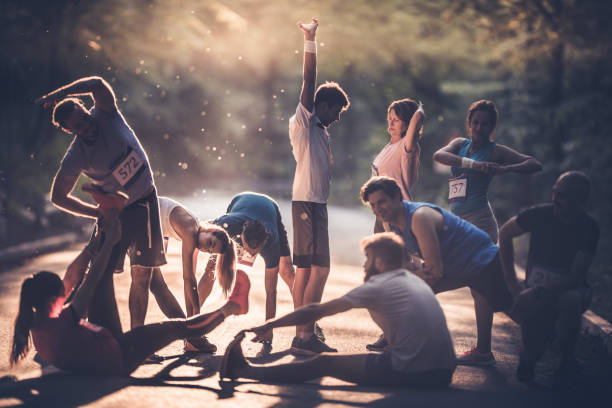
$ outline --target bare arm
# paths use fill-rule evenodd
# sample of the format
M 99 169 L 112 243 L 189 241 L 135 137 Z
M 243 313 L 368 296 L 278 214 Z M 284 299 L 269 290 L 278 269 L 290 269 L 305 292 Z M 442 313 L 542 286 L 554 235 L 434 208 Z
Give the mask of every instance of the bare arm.
M 413 213 L 411 229 L 416 238 L 425 263 L 422 270 L 425 276 L 423 277 L 430 286 L 443 276 L 443 266 L 438 235 L 437 231 L 443 227 L 443 217 L 441 213 L 434 209 L 429 207 L 421 207 Z
M 116 109 L 116 102 L 114 92 L 108 83 L 101 77 L 93 76 L 79 79 L 69 84 L 55 90 L 40 98 L 35 102 L 41 103 L 47 108 L 57 101 L 61 100 L 69 96 L 76 95 L 91 95 L 94 101 L 95 106 L 102 110 L 110 112 Z
M 110 255 L 114 246 L 119 240 L 121 236 L 121 225 L 118 216 L 118 212 L 113 213 L 108 213 L 103 220 L 102 230 L 104 234 L 104 241 L 102 247 L 97 255 L 94 259 L 90 269 L 74 296 L 70 304 L 76 312 L 78 316 L 84 316 L 92 299 L 99 281 L 107 269 Z
M 53 181 L 51 191 L 51 202 L 56 206 L 64 211 L 80 216 L 92 218 L 97 218 L 101 216 L 101 212 L 98 207 L 85 202 L 75 197 L 70 194 L 74 187 L 79 176 L 74 176 L 63 173 L 60 168 Z
M 254 341 L 258 341 L 261 335 L 275 328 L 282 327 L 301 325 L 316 321 L 324 317 L 340 313 L 352 309 L 351 303 L 345 299 L 338 298 L 328 302 L 317 304 L 315 303 L 304 306 L 286 315 L 274 320 L 269 321 L 264 325 L 252 328 L 248 330 L 255 333 L 257 335 Z
M 514 255 L 513 238 L 524 234 L 525 232 L 518 224 L 516 215 L 505 223 L 504 223 L 499 232 L 499 238 L 500 258 L 506 282 L 511 293 L 515 296 L 521 291 L 521 286 L 518 281 L 514 264 Z
M 492 161 L 500 165 L 491 169 L 496 174 L 502 174 L 510 172 L 529 174 L 543 170 L 540 162 L 531 156 L 520 153 L 504 145 L 497 144 L 491 156 Z
M 174 209 L 170 215 L 170 223 L 181 239 L 181 249 L 183 273 L 184 292 L 187 316 L 198 314 L 200 309 L 200 304 L 198 294 L 198 288 L 195 271 L 197 251 L 196 245 L 197 221 L 183 208 L 179 206 Z
M 449 166 L 462 167 L 462 157 L 457 154 L 466 139 L 464 138 L 455 138 L 446 146 L 440 149 L 433 154 L 433 159 L 438 162 Z M 488 172 L 491 162 L 483 162 L 475 161 L 472 165 L 471 169 L 483 172 Z
M 407 129 L 406 134 L 403 138 L 405 150 L 408 152 L 412 152 L 416 144 L 418 139 L 418 135 L 423 123 L 424 115 L 424 111 L 422 108 L 422 104 L 419 104 L 419 108 L 413 115 L 410 121 Z
M 312 112 L 314 107 L 314 99 L 317 70 L 317 66 L 316 53 L 306 52 L 304 52 L 303 73 L 303 81 L 300 99 L 301 104 L 310 112 Z M 303 24 L 299 21 L 298 26 L 303 30 L 305 41 L 315 41 L 316 30 L 318 25 L 317 19 L 312 19 L 312 23 L 308 24 Z

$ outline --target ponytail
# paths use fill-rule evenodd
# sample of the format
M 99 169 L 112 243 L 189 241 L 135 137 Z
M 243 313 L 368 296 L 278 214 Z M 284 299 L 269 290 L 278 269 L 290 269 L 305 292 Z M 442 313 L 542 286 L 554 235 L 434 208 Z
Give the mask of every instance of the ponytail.
M 233 283 L 235 272 L 235 250 L 233 242 L 225 230 L 219 228 L 219 230 L 215 230 L 211 233 L 222 243 L 220 253 L 216 263 L 216 275 L 224 294 L 227 297 Z
M 24 280 L 21 289 L 18 314 L 15 320 L 14 328 L 13 341 L 9 358 L 11 367 L 15 365 L 23 358 L 27 355 L 30 347 L 30 332 L 34 318 L 34 309 L 40 311 L 47 303 L 50 297 L 62 294 L 63 290 L 63 284 L 60 278 L 55 273 L 42 271 Z

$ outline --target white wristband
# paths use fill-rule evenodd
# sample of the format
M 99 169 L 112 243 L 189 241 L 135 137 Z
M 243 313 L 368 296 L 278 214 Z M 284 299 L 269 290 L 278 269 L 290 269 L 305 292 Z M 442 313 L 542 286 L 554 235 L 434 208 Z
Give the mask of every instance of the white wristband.
M 473 165 L 475 161 L 472 159 L 464 157 L 462 157 L 461 162 L 461 167 L 468 168 L 473 168 Z
M 315 41 L 305 40 L 304 43 L 304 52 L 306 52 L 316 54 L 317 52 L 317 46 Z

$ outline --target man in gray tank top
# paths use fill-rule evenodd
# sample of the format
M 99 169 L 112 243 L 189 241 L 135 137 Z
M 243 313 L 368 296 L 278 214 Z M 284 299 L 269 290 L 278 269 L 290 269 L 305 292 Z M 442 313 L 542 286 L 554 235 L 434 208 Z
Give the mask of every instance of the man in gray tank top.
M 114 92 L 108 83 L 100 77 L 85 77 L 51 92 L 37 100 L 47 108 L 55 105 L 53 111 L 53 124 L 75 137 L 64 156 L 51 188 L 51 202 L 64 211 L 80 216 L 98 219 L 104 216 L 109 196 L 124 196 L 125 205 L 121 212 L 122 238 L 114 248 L 105 274 L 100 284 L 113 286 L 112 273 L 114 269 L 122 269 L 124 256 L 129 251 L 132 273 L 129 304 L 132 328 L 143 325 L 148 304 L 148 288 L 153 268 L 166 264 L 160 223 L 158 199 L 148 158 L 138 139 L 118 109 Z M 118 312 L 116 303 L 101 302 L 95 297 L 89 312 L 90 320 L 115 332 L 122 332 L 116 324 L 119 320 L 110 317 Z M 99 205 L 93 205 L 80 200 L 71 193 L 81 173 L 93 182 L 87 186 Z M 88 95 L 93 98 L 94 106 L 88 110 L 76 95 Z

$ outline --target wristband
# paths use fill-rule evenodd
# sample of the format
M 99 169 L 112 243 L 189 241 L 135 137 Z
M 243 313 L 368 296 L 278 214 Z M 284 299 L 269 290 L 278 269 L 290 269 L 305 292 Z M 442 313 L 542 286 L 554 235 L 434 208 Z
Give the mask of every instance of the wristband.
M 306 52 L 316 54 L 317 52 L 317 46 L 315 41 L 305 40 L 304 43 L 304 52 Z
M 462 157 L 461 160 L 461 167 L 468 168 L 472 169 L 475 161 L 472 159 L 464 157 Z

